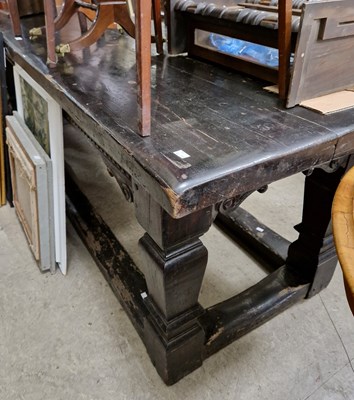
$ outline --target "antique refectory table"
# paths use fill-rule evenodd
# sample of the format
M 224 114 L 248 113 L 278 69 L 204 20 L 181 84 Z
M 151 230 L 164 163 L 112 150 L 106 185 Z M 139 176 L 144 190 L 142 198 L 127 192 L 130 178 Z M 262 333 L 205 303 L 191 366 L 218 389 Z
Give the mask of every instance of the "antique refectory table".
M 263 90 L 264 83 L 185 57 L 152 56 L 152 128 L 150 137 L 142 138 L 137 133 L 136 85 L 134 41 L 115 32 L 108 33 L 98 45 L 79 53 L 66 55 L 55 68 L 49 70 L 46 65 L 45 44 L 41 38 L 32 43 L 26 37 L 21 41 L 14 39 L 7 19 L 0 16 L 0 24 L 6 43 L 8 76 L 13 62 L 17 63 L 47 91 L 62 107 L 68 119 L 79 128 L 100 151 L 109 170 L 116 178 L 127 200 L 134 203 L 137 220 L 147 233 L 139 240 L 145 266 L 142 274 L 70 176 L 66 177 L 67 211 L 69 216 L 139 333 L 158 372 L 167 384 L 172 384 L 201 365 L 204 359 L 298 301 L 316 294 L 329 284 L 337 262 L 332 236 L 330 214 L 333 195 L 342 176 L 351 163 L 350 156 L 354 151 L 354 110 L 348 110 L 325 116 L 300 107 L 286 110 L 276 96 Z M 251 248 L 272 272 L 256 285 L 229 299 L 206 309 L 197 302 L 207 262 L 207 251 L 200 239 L 214 221 Z M 265 190 L 268 184 L 299 172 L 306 173 L 302 223 L 296 226 L 300 237 L 291 244 L 238 206 L 252 192 Z M 39 23 L 31 18 L 23 21 L 25 31 Z

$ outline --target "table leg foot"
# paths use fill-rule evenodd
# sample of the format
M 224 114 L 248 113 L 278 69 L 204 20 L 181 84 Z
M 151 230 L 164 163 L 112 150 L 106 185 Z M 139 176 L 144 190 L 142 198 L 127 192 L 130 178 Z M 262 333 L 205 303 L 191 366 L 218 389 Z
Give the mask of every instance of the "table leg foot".
M 144 342 L 152 362 L 160 376 L 167 385 L 171 385 L 201 366 L 203 361 L 203 354 L 205 337 L 204 332 L 199 324 L 195 320 L 193 325 L 187 330 L 181 334 L 173 338 L 167 339 L 156 326 L 155 322 L 151 316 L 145 320 L 144 331 Z

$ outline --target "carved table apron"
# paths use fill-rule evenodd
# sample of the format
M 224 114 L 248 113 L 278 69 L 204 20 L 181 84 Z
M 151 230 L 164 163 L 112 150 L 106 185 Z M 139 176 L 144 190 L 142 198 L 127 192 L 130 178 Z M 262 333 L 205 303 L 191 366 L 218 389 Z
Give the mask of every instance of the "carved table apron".
M 110 171 L 116 178 L 128 200 L 134 202 L 137 219 L 146 232 L 139 242 L 145 264 L 143 276 L 102 219 L 95 212 L 70 175 L 66 179 L 68 214 L 139 333 L 158 372 L 167 384 L 172 384 L 202 364 L 204 359 L 301 299 L 313 296 L 329 284 L 337 261 L 333 244 L 330 220 L 330 209 L 334 192 L 342 175 L 351 163 L 350 156 L 354 149 L 354 114 L 351 110 L 324 116 L 299 107 L 286 111 L 276 97 L 264 91 L 260 83 L 243 76 L 183 57 L 152 56 L 152 133 L 150 138 L 141 138 L 136 132 L 136 115 L 135 55 L 132 41 L 115 33 L 107 34 L 101 45 L 69 56 L 49 73 L 45 63 L 45 42 L 14 41 L 8 21 L 0 16 L 0 26 L 4 33 L 9 60 L 18 63 L 58 101 L 68 116 L 100 151 Z M 200 239 L 216 218 L 217 223 L 256 252 L 273 271 L 259 283 L 240 294 L 206 309 L 197 302 L 207 262 L 207 251 Z M 267 184 L 302 171 L 306 171 L 305 191 L 302 222 L 297 226 L 300 238 L 291 244 L 256 220 L 238 206 L 251 192 L 264 190 Z M 257 236 L 256 226 L 264 227 L 263 237 Z M 39 21 L 24 20 L 29 28 Z

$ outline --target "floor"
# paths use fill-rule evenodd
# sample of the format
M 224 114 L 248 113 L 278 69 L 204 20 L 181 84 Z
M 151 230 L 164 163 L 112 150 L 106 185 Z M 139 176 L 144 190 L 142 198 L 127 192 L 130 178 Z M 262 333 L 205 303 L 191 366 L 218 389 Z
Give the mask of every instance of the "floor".
M 341 273 L 338 267 L 330 286 L 319 295 L 293 307 L 205 361 L 202 367 L 171 387 L 165 386 L 153 368 L 143 345 L 124 312 L 69 222 L 67 226 L 67 243 L 69 259 L 69 272 L 65 277 L 59 272 L 53 275 L 39 273 L 13 209 L 5 205 L 0 211 L 0 400 L 18 400 L 145 399 L 165 399 L 310 400 L 354 400 L 354 320 L 346 303 Z M 81 136 L 69 128 L 66 137 L 66 157 L 74 168 L 89 198 L 140 266 L 141 260 L 136 243 L 143 231 L 134 221 L 132 206 L 125 202 L 116 183 L 107 173 L 95 150 Z M 265 276 L 265 272 L 214 226 L 202 239 L 209 250 L 209 263 L 200 298 L 201 305 L 207 306 L 243 290 Z M 288 239 L 296 239 L 296 232 L 291 227 L 300 221 L 303 175 L 298 175 L 272 185 L 265 194 L 254 194 L 243 205 Z

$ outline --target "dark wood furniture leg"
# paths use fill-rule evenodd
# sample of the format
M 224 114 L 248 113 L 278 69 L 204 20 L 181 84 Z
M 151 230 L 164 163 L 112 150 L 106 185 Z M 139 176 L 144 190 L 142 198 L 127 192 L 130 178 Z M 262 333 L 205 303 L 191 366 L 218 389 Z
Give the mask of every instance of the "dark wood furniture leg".
M 135 187 L 134 196 L 137 217 L 139 222 L 147 232 L 140 241 L 146 264 L 145 277 L 148 290 L 148 294 L 145 300 L 149 313 L 144 325 L 144 340 L 149 354 L 158 372 L 167 384 L 172 384 L 201 365 L 203 358 L 203 350 L 205 338 L 204 333 L 198 321 L 204 310 L 198 303 L 198 298 L 207 262 L 207 250 L 198 238 L 209 229 L 213 218 L 212 207 L 208 208 L 177 220 L 170 217 L 150 196 L 142 187 Z
M 331 220 L 331 208 L 334 195 L 337 187 L 346 170 L 352 163 L 351 159 L 347 159 L 337 170 L 325 170 L 317 168 L 306 177 L 304 197 L 302 222 L 294 228 L 300 233 L 296 242 L 290 243 L 242 209 L 236 210 L 228 214 L 219 214 L 216 220 L 219 226 L 258 259 L 264 260 L 268 270 L 276 270 L 284 263 L 288 269 L 293 271 L 300 277 L 300 281 L 309 285 L 306 297 L 310 298 L 318 293 L 328 285 L 332 277 L 337 263 L 337 259 L 333 239 Z M 262 227 L 262 234 L 257 233 L 256 227 Z
M 331 219 L 331 209 L 334 196 L 339 183 L 347 168 L 343 166 L 337 169 L 335 172 L 329 173 L 321 169 L 315 169 L 312 174 L 306 177 L 303 210 L 302 222 L 295 227 L 299 234 L 299 238 L 289 246 L 287 265 L 291 266 L 301 273 L 303 277 L 311 283 L 310 289 L 307 296 L 309 298 L 317 294 L 328 285 L 333 275 L 337 262 L 337 258 L 333 238 Z

